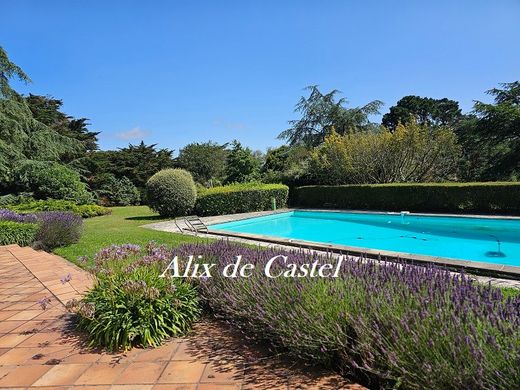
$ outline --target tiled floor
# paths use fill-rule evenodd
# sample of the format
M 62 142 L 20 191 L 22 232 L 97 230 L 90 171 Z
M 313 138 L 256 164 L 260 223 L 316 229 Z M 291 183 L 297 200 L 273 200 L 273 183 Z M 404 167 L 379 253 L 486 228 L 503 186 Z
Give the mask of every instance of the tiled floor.
M 82 337 L 73 330 L 64 306 L 69 299 L 78 298 L 92 283 L 90 275 L 66 261 L 54 255 L 15 246 L 0 247 L 0 388 L 21 389 L 115 389 L 119 390 L 148 389 L 194 390 L 241 389 L 363 389 L 360 385 L 350 384 L 335 374 L 305 366 L 301 363 L 273 355 L 235 334 L 233 330 L 213 320 L 206 320 L 197 324 L 191 334 L 183 338 L 173 339 L 157 349 L 143 349 L 135 348 L 125 353 L 111 354 L 86 348 Z M 38 301 L 45 298 L 52 299 L 44 311 Z M 69 274 L 72 278 L 67 284 L 59 280 Z

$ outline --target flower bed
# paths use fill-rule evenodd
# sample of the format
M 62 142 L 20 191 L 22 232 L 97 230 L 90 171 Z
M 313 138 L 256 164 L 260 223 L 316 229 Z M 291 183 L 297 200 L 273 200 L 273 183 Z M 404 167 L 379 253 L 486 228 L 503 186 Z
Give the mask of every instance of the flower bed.
M 40 212 L 28 214 L 20 214 L 8 209 L 0 209 L 0 221 L 2 224 L 2 230 L 0 244 L 4 245 L 9 244 L 17 244 L 22 246 L 33 245 L 43 249 L 49 250 L 60 246 L 64 246 L 78 241 L 81 235 L 83 222 L 80 216 L 70 212 L 48 211 L 50 212 Z
M 190 329 L 192 323 L 200 314 L 199 300 L 195 288 L 180 278 L 160 277 L 170 258 L 171 251 L 162 246 L 151 243 L 142 249 L 137 245 L 128 244 L 108 247 L 97 253 L 94 258 L 95 266 L 90 270 L 96 276 L 96 283 L 81 302 L 73 301 L 68 304 L 69 309 L 79 315 L 79 327 L 85 330 L 92 346 L 101 346 L 111 350 L 128 349 L 134 346 L 157 346 L 166 338 L 183 334 Z
M 376 262 L 344 261 L 338 278 L 268 278 L 261 272 L 267 261 L 281 252 L 273 249 L 259 250 L 239 246 L 222 241 L 210 245 L 195 244 L 185 245 L 174 252 L 184 258 L 190 255 L 203 255 L 203 262 L 218 262 L 220 267 L 234 260 L 236 255 L 242 255 L 245 262 L 253 263 L 258 271 L 248 278 L 226 278 L 217 273 L 199 283 L 202 299 L 215 313 L 249 334 L 315 362 L 333 366 L 345 373 L 355 373 L 366 380 L 371 387 L 386 386 L 402 386 L 406 388 L 518 388 L 520 381 L 520 331 L 520 295 L 504 297 L 499 289 L 477 284 L 461 274 L 455 275 L 437 268 L 398 264 L 382 265 Z M 299 251 L 283 252 L 293 263 L 302 264 L 314 261 L 331 262 L 326 258 L 312 257 Z

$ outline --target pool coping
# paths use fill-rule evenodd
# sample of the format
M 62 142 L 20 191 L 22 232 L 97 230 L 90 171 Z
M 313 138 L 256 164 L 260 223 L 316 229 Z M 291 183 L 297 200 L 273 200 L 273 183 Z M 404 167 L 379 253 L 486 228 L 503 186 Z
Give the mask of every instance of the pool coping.
M 220 236 L 234 237 L 291 246 L 352 255 L 364 256 L 389 261 L 402 261 L 413 264 L 433 264 L 452 269 L 462 269 L 480 274 L 520 279 L 520 267 L 499 264 L 480 262 L 442 257 L 415 254 L 404 252 L 400 252 L 335 244 L 327 244 L 318 242 L 255 234 L 233 232 L 211 228 L 211 226 L 222 223 L 241 221 L 259 217 L 244 215 L 244 218 L 233 218 L 227 221 L 221 221 L 213 223 L 208 226 L 208 233 Z M 265 216 L 285 213 L 293 211 L 306 211 L 362 213 L 400 215 L 400 212 L 369 211 L 355 210 L 339 210 L 296 208 L 279 210 L 263 214 Z M 483 218 L 520 220 L 520 217 L 510 216 L 493 216 L 421 213 L 410 213 L 421 216 L 434 216 L 468 218 Z

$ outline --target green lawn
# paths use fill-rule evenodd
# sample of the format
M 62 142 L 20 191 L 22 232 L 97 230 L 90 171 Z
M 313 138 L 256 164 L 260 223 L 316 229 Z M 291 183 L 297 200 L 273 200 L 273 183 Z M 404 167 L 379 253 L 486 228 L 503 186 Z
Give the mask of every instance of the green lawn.
M 152 240 L 172 246 L 178 245 L 182 243 L 193 242 L 202 240 L 195 237 L 178 234 L 152 230 L 141 227 L 143 225 L 164 220 L 154 213 L 146 206 L 130 206 L 126 207 L 113 207 L 111 215 L 90 218 L 84 220 L 84 230 L 81 238 L 78 243 L 65 247 L 58 248 L 54 250 L 55 253 L 77 264 L 77 257 L 87 255 L 91 260 L 93 255 L 102 248 L 114 244 L 119 244 L 130 243 L 144 245 Z

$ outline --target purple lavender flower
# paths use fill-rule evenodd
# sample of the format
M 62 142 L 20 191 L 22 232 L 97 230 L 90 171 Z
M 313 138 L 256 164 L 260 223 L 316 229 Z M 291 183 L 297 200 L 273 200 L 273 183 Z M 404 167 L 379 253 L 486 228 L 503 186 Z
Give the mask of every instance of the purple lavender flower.
M 0 209 L 0 220 L 12 221 L 13 222 L 18 222 L 33 223 L 37 221 L 36 215 L 32 214 L 20 214 L 8 209 Z
M 41 310 L 46 310 L 51 301 L 52 300 L 48 297 L 44 297 L 37 301 L 37 302 L 40 306 L 43 309 Z
M 406 388 L 444 388 L 448 385 L 457 388 L 516 388 L 520 355 L 520 295 L 505 299 L 495 287 L 480 285 L 465 274 L 455 274 L 447 270 L 433 266 L 417 266 L 401 263 L 383 263 L 366 259 L 351 259 L 342 263 L 338 279 L 310 278 L 286 278 L 268 279 L 263 274 L 263 268 L 268 260 L 279 254 L 287 255 L 290 262 L 298 266 L 316 261 L 323 263 L 332 259 L 299 250 L 256 249 L 222 241 L 209 244 L 191 244 L 182 246 L 174 250 L 180 261 L 193 254 L 202 255 L 206 261 L 216 262 L 219 269 L 234 261 L 239 254 L 246 262 L 253 263 L 259 271 L 250 278 L 226 278 L 217 272 L 198 287 L 204 302 L 220 317 L 250 335 L 287 349 L 296 355 L 326 364 L 337 364 L 346 372 L 352 369 L 362 370 L 367 375 L 377 377 L 378 382 L 387 381 L 390 388 L 397 380 Z M 284 270 L 283 264 L 275 264 L 273 271 Z
M 78 241 L 81 235 L 82 226 L 83 222 L 81 217 L 71 212 L 65 212 L 52 211 L 48 212 L 41 212 L 35 214 L 37 222 L 40 224 L 40 228 L 37 234 L 36 238 L 44 247 L 49 249 L 70 244 Z
M 68 274 L 60 278 L 61 283 L 64 284 L 70 282 L 72 280 L 72 276 L 69 272 Z

